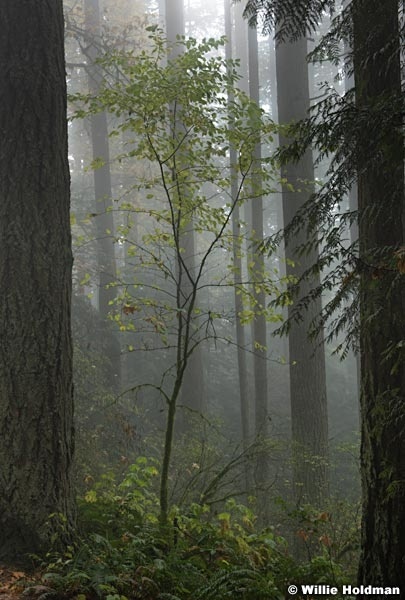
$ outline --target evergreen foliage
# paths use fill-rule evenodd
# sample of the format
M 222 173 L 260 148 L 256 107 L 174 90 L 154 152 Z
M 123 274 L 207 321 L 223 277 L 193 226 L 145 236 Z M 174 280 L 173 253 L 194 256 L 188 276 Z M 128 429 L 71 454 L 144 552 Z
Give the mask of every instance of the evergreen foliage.
M 259 21 L 265 31 L 277 31 L 277 40 L 296 39 L 314 31 L 318 26 L 324 12 L 328 10 L 333 10 L 335 5 L 335 0 L 304 0 L 300 1 L 292 0 L 248 0 L 244 14 L 248 18 L 251 25 L 257 25 Z
M 393 246 L 369 248 L 367 255 L 359 255 L 358 240 L 350 240 L 349 229 L 358 219 L 357 211 L 348 208 L 347 198 L 357 179 L 366 168 L 381 165 L 385 152 L 391 132 L 398 129 L 404 109 L 404 96 L 382 91 L 377 97 L 360 106 L 356 103 L 354 87 L 343 93 L 339 86 L 323 83 L 320 87 L 320 99 L 314 103 L 307 118 L 287 127 L 284 134 L 289 140 L 289 144 L 279 148 L 277 155 L 282 164 L 299 160 L 309 147 L 315 151 L 315 166 L 328 161 L 328 168 L 324 180 L 286 229 L 266 241 L 264 249 L 271 252 L 277 248 L 282 238 L 292 238 L 301 228 L 305 228 L 308 240 L 296 250 L 303 255 L 319 245 L 321 249 L 318 261 L 303 275 L 303 279 L 310 279 L 312 274 L 322 272 L 322 283 L 294 305 L 290 313 L 290 319 L 298 322 L 313 298 L 326 295 L 330 298 L 323 307 L 323 311 L 313 323 L 310 332 L 315 336 L 326 326 L 328 333 L 326 339 L 329 343 L 343 333 L 347 334 L 335 351 L 345 358 L 349 349 L 358 350 L 359 330 L 359 280 L 365 273 L 371 279 L 380 277 L 386 270 L 394 274 L 393 285 L 397 288 L 402 285 L 403 271 L 403 251 L 401 247 Z M 349 3 L 338 11 L 335 2 L 294 2 L 294 8 L 287 2 L 247 2 L 246 16 L 261 16 L 266 32 L 274 27 L 280 40 L 295 39 L 319 27 L 326 9 L 330 9 L 331 25 L 307 59 L 318 63 L 329 61 L 342 67 L 335 84 L 343 77 L 353 75 L 353 53 L 347 50 L 353 42 L 353 11 L 361 11 L 364 0 Z M 289 285 L 288 290 L 273 301 L 275 305 L 281 305 L 298 295 L 300 282 Z M 362 218 L 378 223 L 385 208 L 382 203 L 363 213 Z M 388 64 L 394 60 L 397 50 L 394 42 L 389 42 L 385 50 Z M 363 41 L 364 51 L 372 42 L 376 32 L 370 31 Z M 287 333 L 291 324 L 287 319 L 277 333 Z M 302 20 L 307 13 L 306 22 Z

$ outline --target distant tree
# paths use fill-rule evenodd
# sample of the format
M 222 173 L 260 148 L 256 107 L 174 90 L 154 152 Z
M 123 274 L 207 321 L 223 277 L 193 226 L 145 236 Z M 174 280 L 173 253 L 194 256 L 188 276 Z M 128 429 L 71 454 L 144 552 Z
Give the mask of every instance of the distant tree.
M 290 372 L 290 396 L 293 454 L 293 475 L 294 497 L 297 504 L 308 502 L 320 506 L 325 499 L 328 489 L 328 422 L 324 344 L 321 335 L 314 341 L 309 338 L 309 332 L 313 318 L 322 311 L 322 299 L 318 297 L 301 312 L 298 320 L 292 322 L 288 333 Z M 279 123 L 285 126 L 291 122 L 305 119 L 308 115 L 310 106 L 306 38 L 301 38 L 293 42 L 287 41 L 276 43 L 277 94 Z M 283 182 L 282 191 L 283 214 L 285 226 L 289 224 L 314 191 L 314 171 L 312 153 L 309 147 L 299 162 L 291 161 L 282 167 Z M 306 241 L 306 231 L 304 227 L 285 242 L 286 271 L 290 276 L 299 278 L 318 260 L 318 249 L 316 245 L 308 252 L 300 252 Z M 320 283 L 320 273 L 315 273 L 300 290 L 294 300 L 298 303 L 305 298 L 312 287 L 318 287 Z M 280 134 L 280 145 L 288 144 L 288 138 Z M 289 316 L 293 317 L 294 305 L 288 305 Z
M 405 542 L 401 532 L 405 526 L 405 514 L 403 510 L 405 463 L 405 371 L 404 367 L 405 295 L 404 171 L 403 130 L 404 99 L 401 87 L 401 69 L 400 52 L 404 45 L 403 30 L 399 23 L 399 4 L 397 0 L 379 1 L 352 0 L 332 21 L 332 26 L 313 54 L 313 58 L 338 62 L 342 40 L 353 48 L 353 54 L 347 57 L 346 69 L 354 68 L 355 90 L 342 96 L 330 88 L 309 119 L 292 128 L 297 138 L 283 158 L 300 157 L 310 144 L 318 147 L 321 160 L 327 153 L 332 157 L 328 181 L 303 209 L 293 225 L 295 230 L 305 218 L 311 243 L 319 231 L 324 248 L 314 269 L 318 270 L 334 261 L 338 266 L 331 271 L 313 295 L 319 294 L 326 287 L 335 291 L 334 299 L 325 307 L 321 324 L 354 295 L 356 299 L 332 321 L 332 336 L 348 325 L 349 331 L 347 342 L 355 341 L 360 334 L 361 382 L 361 464 L 363 496 L 362 548 L 358 580 L 364 584 L 405 587 L 405 572 L 403 566 Z M 262 9 L 267 24 L 283 23 L 279 36 L 297 38 L 313 30 L 321 19 L 323 10 L 334 7 L 335 2 L 318 0 L 296 2 L 276 0 L 249 0 L 246 11 L 255 18 Z M 340 203 L 358 179 L 358 247 L 342 243 L 354 216 L 340 210 Z
M 108 317 L 115 294 L 114 284 L 117 275 L 116 270 L 114 235 L 113 200 L 110 163 L 110 147 L 108 133 L 108 120 L 106 112 L 90 116 L 90 132 L 93 160 L 101 164 L 100 168 L 94 169 L 94 203 L 93 208 L 95 216 L 94 223 L 96 228 L 98 291 L 97 299 L 99 312 L 105 329 L 108 322 Z M 82 50 L 85 54 L 88 85 L 92 93 L 97 94 L 102 78 L 101 70 L 97 63 L 97 59 L 103 48 L 101 33 L 101 18 L 99 0 L 84 0 L 85 23 L 82 39 Z M 116 390 L 120 390 L 121 368 L 120 348 L 118 340 L 110 333 L 111 344 L 109 348 L 108 357 L 112 382 Z
M 184 376 L 180 401 L 182 405 L 182 410 L 179 430 L 187 431 L 187 424 L 191 424 L 190 417 L 195 418 L 201 417 L 206 407 L 204 388 L 204 366 L 201 346 L 197 346 L 189 359 L 189 364 Z M 177 36 L 185 36 L 184 5 L 183 0 L 165 0 L 165 15 L 166 35 L 168 40 L 172 45 L 172 59 L 183 48 L 175 44 Z M 191 273 L 195 272 L 196 253 L 198 252 L 196 237 L 192 218 L 185 225 L 182 235 L 181 245 L 184 246 L 184 264 Z M 184 297 L 189 296 L 191 290 L 189 278 L 178 274 L 182 280 L 182 293 Z M 176 125 L 179 131 L 184 128 L 179 119 Z
M 260 249 L 264 239 L 263 208 L 263 201 L 261 173 L 257 170 L 251 184 L 251 200 L 246 208 L 249 212 L 250 235 L 249 270 L 252 281 L 253 314 L 252 325 L 252 343 L 254 386 L 255 434 L 257 440 L 262 440 L 262 447 L 258 453 L 255 469 L 255 480 L 257 491 L 259 510 L 265 523 L 267 521 L 269 505 L 267 494 L 267 487 L 269 483 L 269 455 L 265 445 L 268 441 L 270 424 L 267 367 L 267 330 L 266 291 L 261 284 L 266 276 L 264 256 Z M 257 34 L 256 28 L 248 28 L 248 60 L 249 82 L 249 97 L 259 106 L 260 100 L 259 66 Z M 256 136 L 253 154 L 253 159 L 257 164 L 261 164 L 262 148 L 260 132 L 252 120 L 252 131 L 256 131 Z
M 93 159 L 102 163 L 94 172 L 95 210 L 98 215 L 96 220 L 98 239 L 98 254 L 100 277 L 98 300 L 100 314 L 103 318 L 107 318 L 110 307 L 109 303 L 114 297 L 114 288 L 107 285 L 115 281 L 116 275 L 113 237 L 114 231 L 114 225 L 112 207 L 112 193 L 107 114 L 103 112 L 96 115 L 92 115 L 90 121 Z M 101 26 L 101 20 L 100 9 L 98 0 L 85 0 L 85 27 L 83 44 L 87 61 L 86 68 L 90 92 L 96 95 L 102 80 L 102 73 L 96 62 L 99 55 L 102 51 Z
M 245 327 L 237 317 L 235 325 L 237 351 L 240 409 L 242 440 L 243 448 L 246 453 L 252 440 L 250 417 L 250 396 L 248 382 Z M 243 312 L 243 298 L 238 292 L 238 287 L 243 283 L 243 271 L 242 260 L 243 252 L 241 246 L 243 239 L 240 229 L 241 222 L 239 205 L 237 204 L 234 209 L 232 218 L 233 246 L 234 286 L 234 295 L 235 311 L 237 315 Z M 228 62 L 232 59 L 232 30 L 231 7 L 229 1 L 225 0 L 224 5 L 226 45 L 225 51 Z M 237 158 L 236 149 L 231 145 L 229 153 L 230 166 L 236 171 L 231 181 L 231 198 L 236 198 L 238 194 L 238 180 L 236 170 Z M 250 470 L 250 465 L 246 463 L 245 468 L 245 484 L 247 493 L 252 489 L 252 480 Z M 229 93 L 227 102 L 231 105 L 234 100 L 233 94 Z
M 74 520 L 71 472 L 73 444 L 72 356 L 70 322 L 71 278 L 72 263 L 69 208 L 69 176 L 67 142 L 63 15 L 62 0 L 28 2 L 20 0 L 5 0 L 0 6 L 2 33 L 0 37 L 0 198 L 0 280 L 2 291 L 0 302 L 0 505 L 0 555 L 3 560 L 22 559 L 25 554 L 48 550 L 54 539 L 62 540 L 71 530 Z
M 103 346 L 106 359 L 105 367 L 110 382 L 118 392 L 121 388 L 121 380 L 130 378 L 138 366 L 122 357 L 117 330 L 111 322 L 109 315 L 115 295 L 118 265 L 123 252 L 114 242 L 115 221 L 114 202 L 121 189 L 113 186 L 117 178 L 111 167 L 110 154 L 114 152 L 114 140 L 109 139 L 109 128 L 115 117 L 104 112 L 90 117 L 85 125 L 71 124 L 69 131 L 70 153 L 73 159 L 71 166 L 72 188 L 72 208 L 74 264 L 74 279 L 79 283 L 82 294 L 94 290 L 93 302 L 97 306 L 101 319 L 96 320 L 100 335 L 109 340 L 108 346 Z M 141 47 L 145 43 L 144 28 L 147 18 L 142 0 L 116 0 L 112 11 L 109 1 L 89 0 L 64 0 L 66 59 L 68 71 L 68 91 L 89 90 L 95 94 L 103 77 L 102 69 L 97 63 L 97 58 L 111 48 Z M 89 173 L 89 163 L 98 166 Z M 122 169 L 118 167 L 120 182 L 122 178 Z M 127 172 L 127 178 L 131 179 L 134 175 Z

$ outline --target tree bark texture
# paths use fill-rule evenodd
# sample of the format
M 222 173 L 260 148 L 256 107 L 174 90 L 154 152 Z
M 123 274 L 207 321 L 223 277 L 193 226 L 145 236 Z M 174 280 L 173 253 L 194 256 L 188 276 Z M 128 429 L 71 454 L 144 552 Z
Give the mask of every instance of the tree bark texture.
M 328 490 L 328 424 L 324 346 L 320 340 L 311 341 L 307 335 L 312 319 L 321 311 L 321 300 L 317 299 L 312 302 L 307 310 L 302 312 L 300 324 L 293 321 L 289 335 L 290 391 L 293 454 L 293 475 L 294 495 L 297 502 L 310 502 L 316 505 L 321 504 Z M 305 118 L 310 110 L 306 38 L 302 38 L 295 42 L 281 42 L 276 45 L 277 92 L 278 102 L 278 115 L 280 124 L 285 124 Z M 282 188 L 284 227 L 288 225 L 313 191 L 314 172 L 312 154 L 309 149 L 298 163 L 285 165 L 282 170 L 282 176 L 288 181 Z M 286 274 L 300 278 L 310 266 L 316 262 L 318 257 L 317 249 L 299 256 L 296 248 L 306 242 L 306 230 L 304 226 L 299 233 L 285 242 Z M 306 296 L 310 289 L 319 285 L 319 277 L 313 277 L 310 281 L 303 283 L 300 292 L 300 296 L 296 301 Z M 280 145 L 289 141 L 280 135 Z M 294 186 L 294 192 L 289 189 L 289 185 Z
M 357 109 L 362 122 L 358 137 L 357 162 L 358 174 L 360 311 L 361 385 L 361 463 L 363 498 L 362 548 L 359 573 L 360 584 L 398 586 L 405 591 L 405 510 L 405 378 L 403 342 L 405 330 L 404 249 L 404 181 L 401 82 L 397 0 L 387 0 L 383 3 L 378 0 L 357 0 L 352 3 L 354 26 L 354 60 Z M 381 103 L 388 101 L 391 107 L 381 119 Z
M 71 487 L 71 468 L 73 448 L 72 354 L 70 325 L 71 273 L 72 262 L 69 209 L 69 174 L 67 154 L 66 93 L 62 0 L 3 0 L 0 4 L 0 20 L 2 27 L 0 43 L 0 283 L 2 292 L 0 298 L 0 554 L 3 559 L 21 558 L 25 553 L 47 550 L 55 533 L 67 533 L 73 524 L 74 514 Z M 64 531 L 58 530 L 62 520 Z

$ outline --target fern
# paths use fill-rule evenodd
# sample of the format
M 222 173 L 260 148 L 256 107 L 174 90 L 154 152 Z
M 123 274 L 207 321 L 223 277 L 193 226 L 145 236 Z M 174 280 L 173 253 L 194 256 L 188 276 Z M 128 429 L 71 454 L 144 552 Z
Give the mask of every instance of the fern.
M 281 600 L 284 596 L 277 588 L 272 581 L 270 577 L 264 577 L 259 572 L 249 569 L 236 569 L 226 572 L 217 574 L 210 582 L 196 597 L 197 600 L 223 600 L 227 598 L 238 598 L 241 600 L 259 600 L 263 599 L 270 600 Z

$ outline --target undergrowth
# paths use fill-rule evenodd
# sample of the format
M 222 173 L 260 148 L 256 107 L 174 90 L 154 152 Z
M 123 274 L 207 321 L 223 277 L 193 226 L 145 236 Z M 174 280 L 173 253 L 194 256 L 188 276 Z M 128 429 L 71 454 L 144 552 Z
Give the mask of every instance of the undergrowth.
M 344 573 L 345 569 L 336 559 L 340 549 L 333 548 L 333 536 L 327 532 L 333 521 L 327 512 L 312 514 L 304 536 L 302 527 L 298 533 L 308 541 L 309 535 L 316 539 L 318 552 L 302 564 L 293 558 L 285 540 L 272 526 L 259 531 L 255 525 L 255 516 L 249 508 L 232 500 L 227 501 L 221 512 L 214 512 L 206 505 L 192 504 L 186 509 L 173 508 L 170 517 L 170 526 L 163 531 L 158 522 L 158 500 L 152 488 L 157 469 L 153 463 L 142 458 L 130 466 L 124 479 L 117 484 L 112 474 L 106 474 L 78 502 L 79 524 L 77 540 L 63 553 L 49 553 L 41 563 L 41 582 L 31 586 L 38 600 L 102 600 L 280 600 L 288 597 L 287 590 L 289 584 L 332 584 L 340 587 L 344 583 L 352 583 Z

